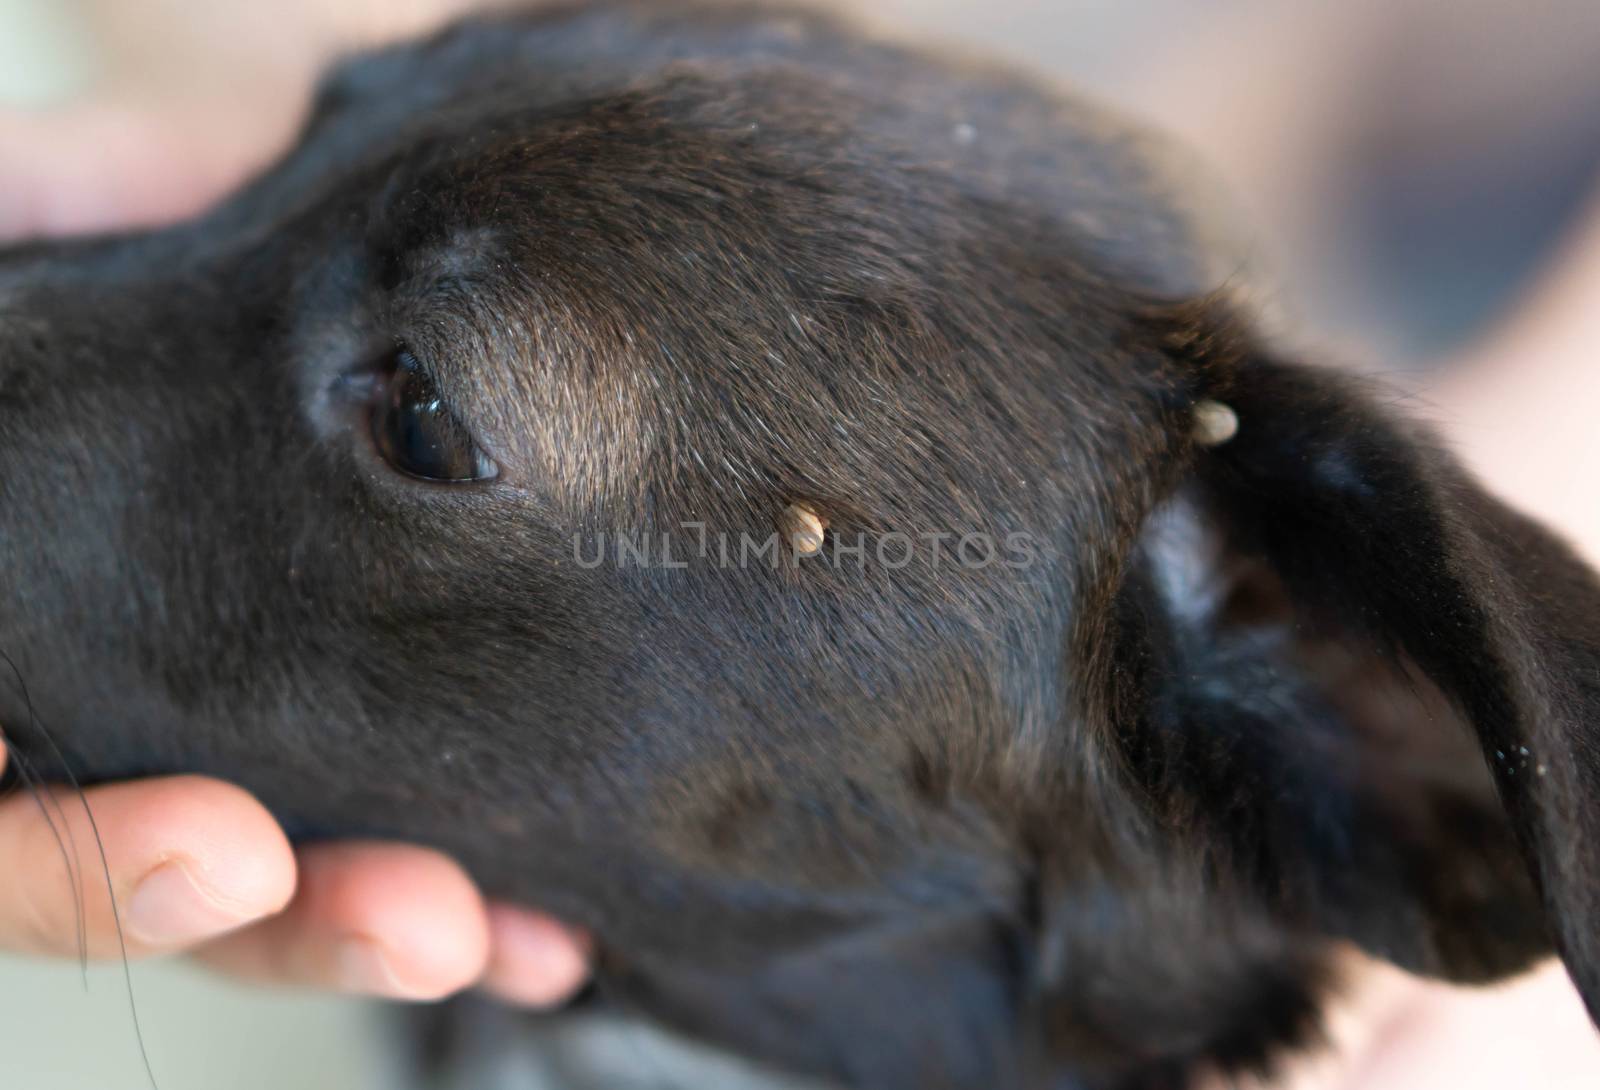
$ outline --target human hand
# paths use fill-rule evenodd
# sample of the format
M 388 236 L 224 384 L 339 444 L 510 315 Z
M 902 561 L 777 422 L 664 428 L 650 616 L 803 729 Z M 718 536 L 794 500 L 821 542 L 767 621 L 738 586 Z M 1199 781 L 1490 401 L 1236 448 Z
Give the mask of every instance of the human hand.
M 132 6 L 119 0 L 66 0 L 37 8 L 39 31 L 86 73 L 70 96 L 56 95 L 29 108 L 0 106 L 0 242 L 36 236 L 95 232 L 166 224 L 199 212 L 279 156 L 291 141 L 308 107 L 316 80 L 331 63 L 348 53 L 427 33 L 483 0 L 346 0 L 338 4 L 301 0 L 262 5 L 233 0 L 152 0 Z M 0 67 L 12 54 L 0 47 Z
M 460 866 L 436 852 L 408 845 L 370 842 L 332 843 L 293 850 L 275 820 L 257 800 L 237 787 L 201 777 L 170 777 L 92 787 L 79 796 L 59 788 L 39 795 L 17 790 L 0 800 L 0 872 L 11 877 L 0 890 L 0 949 L 49 956 L 130 957 L 189 951 L 210 965 L 246 978 L 398 999 L 433 1000 L 477 983 L 505 1000 L 536 1006 L 558 1003 L 576 991 L 587 977 L 585 937 L 546 917 L 524 909 L 487 903 Z M 0 771 L 9 756 L 0 743 Z

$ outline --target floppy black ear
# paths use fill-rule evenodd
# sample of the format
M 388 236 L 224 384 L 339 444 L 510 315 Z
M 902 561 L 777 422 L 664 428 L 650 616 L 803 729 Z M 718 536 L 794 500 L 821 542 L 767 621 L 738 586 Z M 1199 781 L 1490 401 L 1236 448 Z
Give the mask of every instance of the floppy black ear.
M 1240 423 L 1234 439 L 1199 452 L 1194 482 L 1151 524 L 1142 562 L 1173 643 L 1156 738 L 1147 757 L 1167 778 L 1187 779 L 1191 794 L 1301 919 L 1417 970 L 1466 980 L 1513 972 L 1553 941 L 1596 1019 L 1600 1019 L 1600 590 L 1592 573 L 1557 538 L 1488 495 L 1414 425 L 1382 410 L 1358 380 L 1257 358 L 1241 365 L 1226 396 Z

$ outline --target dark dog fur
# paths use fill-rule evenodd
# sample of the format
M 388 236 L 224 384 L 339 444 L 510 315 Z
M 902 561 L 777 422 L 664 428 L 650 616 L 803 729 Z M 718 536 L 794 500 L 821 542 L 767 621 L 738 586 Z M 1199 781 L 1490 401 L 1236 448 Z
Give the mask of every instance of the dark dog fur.
M 0 636 L 73 770 L 92 779 L 192 770 L 246 784 L 299 836 L 402 836 L 456 853 L 491 893 L 541 904 L 596 933 L 601 991 L 677 1031 L 772 1065 L 859 1087 L 1176 1088 L 1202 1068 L 1254 1069 L 1313 1034 L 1334 948 L 1348 942 L 1417 972 L 1470 982 L 1508 975 L 1554 947 L 1600 1010 L 1600 590 L 1565 547 L 1482 492 L 1422 435 L 1345 377 L 1281 360 L 1214 294 L 1203 247 L 1142 140 L 1098 113 L 1010 75 L 865 42 L 824 18 L 676 3 L 617 3 L 483 20 L 347 66 L 327 84 L 302 142 L 282 164 L 202 220 L 150 235 L 23 247 L 0 257 L 0 503 L 6 606 Z M 371 443 L 371 381 L 404 345 L 501 470 L 493 482 L 442 486 L 396 474 Z M 579 563 L 603 534 L 768 533 L 796 501 L 826 516 L 833 544 L 866 535 L 865 558 L 679 567 Z M 888 533 L 1030 535 L 1032 564 L 883 563 L 872 545 Z M 1232 443 L 1199 449 L 1189 434 L 1201 398 L 1226 399 L 1243 423 Z M 0 716 L 23 754 L 50 754 L 16 690 L 5 691 Z

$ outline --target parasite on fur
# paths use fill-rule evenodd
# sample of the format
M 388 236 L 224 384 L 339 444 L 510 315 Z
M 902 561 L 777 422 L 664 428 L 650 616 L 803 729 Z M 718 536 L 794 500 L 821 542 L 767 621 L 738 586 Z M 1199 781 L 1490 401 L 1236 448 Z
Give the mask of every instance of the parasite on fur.
M 1203 446 L 1219 446 L 1234 438 L 1240 428 L 1237 413 L 1227 404 L 1213 400 L 1202 400 L 1195 405 L 1193 412 L 1193 435 L 1196 442 Z
M 1347 946 L 1421 975 L 1474 984 L 1511 975 L 1558 951 L 1600 1017 L 1600 687 L 1600 581 L 1562 541 L 1495 499 L 1369 380 L 1314 363 L 1213 289 L 1234 255 L 1201 253 L 1211 233 L 1142 135 L 1042 81 L 864 39 L 832 19 L 701 0 L 589 0 L 497 15 L 363 59 L 332 76 L 298 145 L 212 214 L 146 235 L 1 248 L 1 361 L 0 458 L 0 637 L 33 695 L 0 677 L 0 719 L 85 783 L 184 773 L 237 782 L 295 836 L 379 836 L 444 850 L 499 900 L 540 906 L 594 936 L 595 1005 L 531 1023 L 469 1004 L 428 1013 L 415 1056 L 448 1083 L 548 1059 L 577 1085 L 825 1085 L 844 1090 L 1136 1090 L 1267 1079 L 1279 1058 L 1314 1043 Z M 687 1076 L 589 1050 L 589 1019 L 686 1040 L 708 1067 Z M 423 472 L 464 431 L 508 470 L 494 487 L 448 485 L 484 474 Z M 400 383 L 384 432 L 355 376 L 388 375 L 401 342 L 432 385 Z M 616 562 L 589 564 L 575 546 L 604 532 Z
M 783 528 L 796 554 L 800 556 L 812 556 L 821 550 L 828 523 L 807 505 L 797 502 L 789 505 L 785 510 L 783 518 Z

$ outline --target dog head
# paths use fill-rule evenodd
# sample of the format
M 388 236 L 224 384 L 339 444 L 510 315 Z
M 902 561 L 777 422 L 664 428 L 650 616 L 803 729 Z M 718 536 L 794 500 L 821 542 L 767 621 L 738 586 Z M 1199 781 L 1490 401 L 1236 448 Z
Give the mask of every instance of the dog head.
M 203 219 L 151 235 L 25 247 L 0 258 L 0 506 L 7 605 L 0 640 L 31 692 L 5 691 L 0 717 L 23 752 L 47 761 L 46 729 L 81 776 L 206 771 L 249 785 L 299 834 L 408 836 L 456 852 L 492 892 L 543 904 L 596 931 L 602 985 L 672 1024 L 753 1056 L 861 1086 L 1166 1086 L 1200 1065 L 1253 1066 L 1312 1027 L 1331 948 L 1346 941 L 1416 971 L 1475 981 L 1514 972 L 1555 943 L 1593 1007 L 1600 998 L 1600 592 L 1560 543 L 1487 497 L 1432 446 L 1348 379 L 1281 360 L 1212 296 L 1205 250 L 1142 140 L 1093 111 L 1004 73 L 874 45 L 814 16 L 673 5 L 604 4 L 479 22 L 348 66 L 327 84 L 298 148 L 273 170 Z M 1232 407 L 1237 436 L 1196 431 L 1218 403 Z M 815 556 L 790 544 L 795 526 L 826 529 Z

